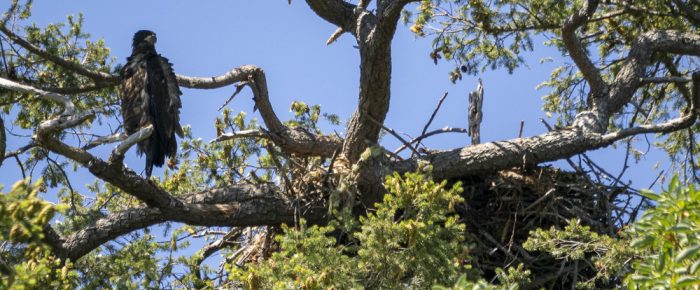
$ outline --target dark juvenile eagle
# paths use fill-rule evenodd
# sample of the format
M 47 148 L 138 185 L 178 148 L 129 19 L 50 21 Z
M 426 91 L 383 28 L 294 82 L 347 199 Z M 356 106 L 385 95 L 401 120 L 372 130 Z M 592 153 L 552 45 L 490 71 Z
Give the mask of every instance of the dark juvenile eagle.
M 155 33 L 145 30 L 141 30 L 134 35 L 131 54 L 121 72 L 121 84 L 120 89 L 123 124 L 126 134 L 130 135 L 149 125 L 153 125 L 154 129 L 150 137 L 138 143 L 137 151 L 139 155 L 146 154 L 146 176 L 150 177 L 154 165 L 160 167 L 164 164 L 166 157 L 175 157 L 177 150 L 176 134 L 182 137 L 183 133 L 179 121 L 181 102 L 180 97 L 181 93 L 172 66 L 168 59 L 157 53 L 155 49 L 156 37 Z

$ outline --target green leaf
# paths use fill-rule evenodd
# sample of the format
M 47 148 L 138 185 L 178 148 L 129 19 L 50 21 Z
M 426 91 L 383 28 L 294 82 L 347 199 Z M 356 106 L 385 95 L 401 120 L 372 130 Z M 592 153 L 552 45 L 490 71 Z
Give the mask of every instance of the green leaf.
M 677 281 L 679 282 L 675 285 L 678 287 L 688 287 L 700 285 L 700 277 L 690 276 L 683 276 Z
M 642 237 L 634 240 L 631 244 L 632 247 L 637 248 L 641 248 L 646 247 L 650 245 L 655 241 L 655 237 L 651 235 L 646 235 Z
M 660 199 L 660 195 L 657 194 L 651 191 L 647 190 L 641 190 L 641 195 L 647 198 L 652 200 L 657 201 Z
M 679 254 L 675 257 L 674 261 L 678 262 L 682 261 L 691 256 L 695 255 L 700 249 L 700 245 L 696 245 L 691 247 L 681 250 Z

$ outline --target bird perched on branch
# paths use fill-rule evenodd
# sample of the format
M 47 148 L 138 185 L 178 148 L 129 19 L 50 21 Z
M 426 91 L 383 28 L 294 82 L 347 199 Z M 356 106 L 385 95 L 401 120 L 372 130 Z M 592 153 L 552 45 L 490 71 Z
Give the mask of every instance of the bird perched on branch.
M 177 150 L 176 134 L 182 138 L 183 132 L 179 122 L 181 103 L 180 97 L 181 93 L 171 64 L 168 59 L 155 52 L 156 34 L 146 30 L 140 30 L 134 34 L 131 56 L 127 58 L 127 62 L 121 71 L 121 80 L 120 91 L 124 130 L 126 134 L 130 135 L 149 125 L 153 125 L 154 129 L 150 137 L 138 143 L 137 151 L 139 155 L 146 154 L 146 176 L 150 177 L 154 166 L 161 167 L 164 163 L 166 157 L 175 157 Z
M 469 92 L 468 122 L 469 121 L 468 131 L 468 135 L 471 136 L 472 145 L 480 144 L 480 125 L 482 121 L 482 117 L 483 115 L 482 111 L 483 97 L 484 90 L 483 89 L 482 81 L 479 77 L 476 91 Z

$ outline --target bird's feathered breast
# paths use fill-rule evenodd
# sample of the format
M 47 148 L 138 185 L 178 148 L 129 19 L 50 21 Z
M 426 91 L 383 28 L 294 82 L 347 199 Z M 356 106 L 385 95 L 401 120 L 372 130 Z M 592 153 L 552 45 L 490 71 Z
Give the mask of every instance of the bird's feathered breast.
M 181 93 L 172 66 L 167 59 L 154 52 L 136 53 L 129 57 L 121 73 L 122 79 L 120 90 L 122 102 L 122 111 L 124 122 L 124 129 L 127 134 L 133 134 L 143 127 L 150 125 L 155 126 L 151 137 L 139 143 L 138 148 L 138 153 L 147 153 L 147 174 L 150 175 L 150 170 L 153 165 L 162 166 L 166 156 L 174 157 L 177 151 L 176 135 L 183 136 L 179 115 L 181 106 L 180 97 Z

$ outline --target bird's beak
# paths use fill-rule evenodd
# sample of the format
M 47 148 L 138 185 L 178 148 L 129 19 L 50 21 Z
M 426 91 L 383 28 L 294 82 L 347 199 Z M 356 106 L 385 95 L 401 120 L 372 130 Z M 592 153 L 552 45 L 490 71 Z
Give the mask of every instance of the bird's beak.
M 155 35 L 148 35 L 145 39 L 146 42 L 151 45 L 155 45 L 157 39 Z

